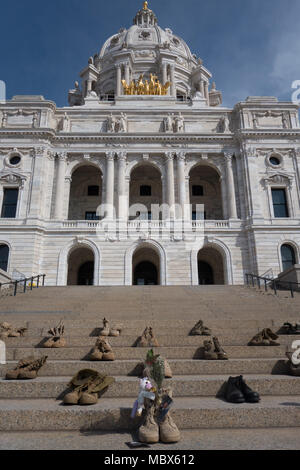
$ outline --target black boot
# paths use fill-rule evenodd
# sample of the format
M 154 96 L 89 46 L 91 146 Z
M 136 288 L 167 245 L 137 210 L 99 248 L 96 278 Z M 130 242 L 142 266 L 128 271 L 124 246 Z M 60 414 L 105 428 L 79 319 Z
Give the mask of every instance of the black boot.
M 246 383 L 243 378 L 243 376 L 240 376 L 239 379 L 240 385 L 240 389 L 243 394 L 245 398 L 246 402 L 253 403 L 257 403 L 260 401 L 260 397 L 258 393 L 252 390 Z
M 230 377 L 228 380 L 225 394 L 225 398 L 228 402 L 235 403 L 244 403 L 245 401 L 244 395 L 240 389 L 240 377 Z

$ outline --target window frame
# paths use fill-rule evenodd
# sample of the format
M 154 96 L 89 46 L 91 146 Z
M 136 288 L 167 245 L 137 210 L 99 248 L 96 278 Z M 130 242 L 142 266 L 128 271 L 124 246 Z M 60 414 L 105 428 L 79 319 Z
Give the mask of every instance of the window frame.
M 18 213 L 20 197 L 20 187 L 12 186 L 4 186 L 2 189 L 1 207 L 0 218 L 1 219 L 17 219 L 18 217 Z M 15 212 L 14 217 L 5 217 L 4 214 L 5 197 L 5 193 L 6 191 L 10 191 L 13 190 L 17 191 L 17 197 L 15 205 Z
M 271 186 L 270 190 L 271 194 L 272 215 L 272 218 L 277 219 L 290 219 L 291 217 L 291 213 L 289 205 L 289 200 L 287 192 L 287 188 L 284 186 Z M 282 191 L 285 197 L 285 204 L 287 215 L 285 216 L 276 216 L 275 211 L 275 206 L 279 206 L 279 204 L 275 204 L 274 202 L 273 195 L 273 191 Z M 280 204 L 281 207 L 284 204 Z

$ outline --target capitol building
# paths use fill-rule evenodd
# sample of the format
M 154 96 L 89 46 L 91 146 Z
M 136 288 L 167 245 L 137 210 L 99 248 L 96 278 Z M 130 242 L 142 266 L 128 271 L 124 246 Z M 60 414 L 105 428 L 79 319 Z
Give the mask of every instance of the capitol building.
M 246 273 L 275 276 L 300 262 L 300 130 L 297 103 L 280 101 L 275 97 L 247 97 L 232 108 L 222 106 L 222 95 L 201 58 L 194 54 L 184 40 L 169 28 L 162 29 L 149 3 L 145 1 L 128 29 L 123 28 L 107 39 L 99 52 L 89 58 L 68 96 L 68 106 L 60 108 L 42 96 L 16 96 L 0 105 L 0 273 L 5 280 L 16 271 L 28 276 L 45 273 L 48 286 L 83 285 L 107 286 L 156 285 L 242 284 Z

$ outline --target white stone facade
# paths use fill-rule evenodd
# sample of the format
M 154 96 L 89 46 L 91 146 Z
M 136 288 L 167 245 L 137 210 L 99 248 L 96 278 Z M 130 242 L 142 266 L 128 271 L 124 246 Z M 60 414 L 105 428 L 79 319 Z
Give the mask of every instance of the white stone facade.
M 239 284 L 244 282 L 244 274 L 248 272 L 263 274 L 270 271 L 275 276 L 283 269 L 281 246 L 286 244 L 293 247 L 296 264 L 300 259 L 300 131 L 297 105 L 291 102 L 280 102 L 274 97 L 251 97 L 229 109 L 222 106 L 222 95 L 211 82 L 212 76 L 181 38 L 159 27 L 154 13 L 145 7 L 137 13 L 132 27 L 109 38 L 99 53 L 89 59 L 88 65 L 80 74 L 82 83 L 69 92 L 69 106 L 61 108 L 39 96 L 16 96 L 0 106 L 0 244 L 10 249 L 6 269 L 10 274 L 15 268 L 28 276 L 46 273 L 46 285 L 62 285 L 88 282 L 97 285 L 132 285 L 142 275 L 134 270 L 139 263 L 148 262 L 155 266 L 157 273 L 156 282 L 162 285 L 198 285 L 202 263 L 211 266 L 214 283 Z M 142 73 L 147 77 L 154 73 L 162 83 L 171 82 L 168 96 L 127 96 L 123 95 L 121 79 L 136 80 Z M 147 222 L 130 209 L 130 205 L 142 203 L 150 213 L 152 204 L 167 204 L 172 207 L 169 214 Z M 15 218 L 9 218 L 2 214 L 5 195 L 10 188 L 19 190 Z M 288 216 L 275 218 L 272 191 L 284 188 Z M 187 204 L 204 204 L 206 221 L 193 220 Z M 93 216 L 100 204 L 106 204 L 104 220 L 84 220 Z M 178 228 L 181 219 L 186 220 L 188 229 L 182 237 Z M 116 224 L 116 234 L 106 233 L 106 223 Z M 200 228 L 204 230 L 197 243 L 189 243 Z M 142 193 L 141 187 L 148 188 L 149 195 Z

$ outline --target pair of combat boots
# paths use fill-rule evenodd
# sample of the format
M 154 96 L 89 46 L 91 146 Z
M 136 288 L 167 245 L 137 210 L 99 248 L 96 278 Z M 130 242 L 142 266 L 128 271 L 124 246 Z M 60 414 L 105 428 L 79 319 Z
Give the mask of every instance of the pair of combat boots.
M 281 346 L 279 345 L 281 344 L 276 341 L 279 337 L 275 333 L 274 334 L 270 328 L 266 328 L 268 329 L 263 329 L 261 332 L 254 336 L 250 342 L 247 344 L 250 346 Z
M 103 320 L 103 327 L 101 330 L 101 336 L 106 336 L 117 337 L 121 334 L 122 328 L 121 326 L 117 326 L 112 328 L 111 329 L 109 321 L 105 318 Z
M 158 422 L 156 408 L 154 403 L 147 399 L 145 400 L 146 413 L 143 425 L 139 429 L 138 437 L 140 442 L 145 443 L 152 444 L 160 442 L 167 443 L 174 443 L 180 441 L 180 433 L 169 412 L 166 415 L 162 422 Z
M 213 344 L 211 340 L 204 341 L 204 359 L 207 360 L 228 360 L 228 356 L 227 354 L 221 346 L 219 341 L 217 337 L 213 337 Z
M 84 406 L 93 405 L 98 402 L 98 397 L 100 392 L 104 392 L 115 380 L 114 378 L 101 374 L 94 370 L 90 369 L 83 369 L 76 374 L 68 385 L 72 390 L 72 391 L 66 394 L 63 399 L 63 403 L 66 405 L 80 405 Z
M 238 404 L 247 402 L 250 403 L 257 403 L 260 401 L 260 397 L 258 393 L 254 391 L 247 385 L 242 376 L 236 377 L 230 377 L 226 385 L 225 384 L 224 396 L 226 400 L 231 403 L 236 403 Z
M 193 336 L 211 336 L 212 332 L 211 331 L 208 327 L 204 326 L 204 324 L 202 320 L 199 320 L 190 332 L 190 335 Z
M 115 359 L 115 355 L 112 350 L 112 348 L 109 343 L 104 337 L 100 336 L 97 340 L 95 345 L 90 354 L 89 359 L 92 361 L 114 361 Z
M 291 323 L 287 322 L 281 327 L 282 334 L 289 335 L 299 335 L 300 333 L 300 324 L 298 324 L 292 325 Z
M 136 347 L 159 347 L 159 344 L 155 336 L 154 335 L 152 327 L 146 327 L 146 328 L 142 334 L 138 339 L 136 343 Z
M 43 347 L 46 348 L 62 348 L 66 346 L 66 341 L 64 337 L 64 326 L 61 321 L 58 326 L 50 329 L 48 332 L 50 334 L 50 338 L 49 338 L 43 343 Z
M 0 339 L 4 339 L 10 337 L 19 337 L 24 336 L 24 334 L 27 330 L 27 328 L 14 328 L 13 326 L 6 322 L 4 322 L 0 324 Z
M 43 356 L 43 357 L 39 359 L 35 359 L 34 357 L 30 357 L 25 359 L 21 359 L 15 369 L 11 370 L 6 373 L 6 380 L 30 380 L 36 378 L 40 369 L 45 363 L 47 359 L 47 356 Z

